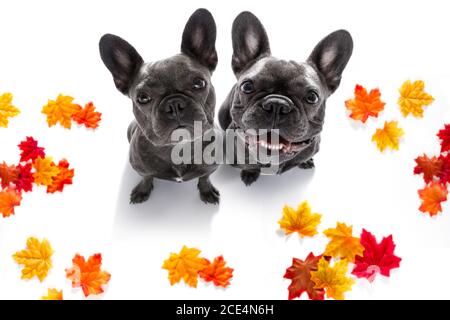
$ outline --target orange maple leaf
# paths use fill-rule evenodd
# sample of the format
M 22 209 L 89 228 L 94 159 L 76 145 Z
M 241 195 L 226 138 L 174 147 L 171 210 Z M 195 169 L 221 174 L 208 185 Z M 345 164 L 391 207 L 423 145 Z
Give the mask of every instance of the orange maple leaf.
M 350 262 L 354 262 L 357 255 L 361 256 L 363 255 L 364 247 L 360 244 L 360 239 L 352 235 L 352 226 L 348 226 L 344 223 L 337 222 L 336 228 L 331 228 L 327 229 L 323 232 L 330 240 L 327 246 L 323 255 L 326 256 L 331 256 L 337 258 L 341 258 L 346 259 Z
M 79 124 L 83 124 L 88 128 L 92 128 L 94 129 L 98 127 L 101 120 L 102 113 L 96 111 L 95 105 L 91 102 L 87 104 L 86 104 L 84 108 L 81 109 L 76 113 L 72 116 L 73 120 Z
M 16 183 L 19 177 L 19 175 L 20 171 L 18 167 L 14 165 L 8 166 L 4 161 L 0 166 L 0 176 L 1 184 L 2 188 L 6 188 L 10 186 L 11 183 L 14 184 Z
M 207 265 L 206 259 L 199 257 L 201 251 L 194 248 L 189 248 L 184 245 L 179 254 L 171 253 L 169 258 L 164 261 L 162 268 L 169 271 L 168 279 L 169 278 L 171 285 L 180 282 L 182 278 L 188 286 L 197 287 L 198 279 L 198 275 L 199 271 L 203 270 Z
M 385 103 L 380 100 L 381 94 L 378 88 L 371 90 L 369 94 L 364 87 L 360 85 L 356 85 L 354 92 L 354 99 L 350 99 L 345 102 L 346 108 L 351 112 L 349 116 L 354 120 L 358 120 L 365 123 L 369 117 L 377 117 L 380 112 L 384 110 Z
M 54 176 L 52 179 L 52 184 L 47 187 L 47 193 L 54 193 L 57 191 L 62 192 L 64 188 L 64 186 L 68 184 L 72 184 L 72 179 L 74 176 L 74 169 L 69 169 L 69 164 L 67 160 L 64 159 L 60 161 L 58 165 L 59 171 L 58 175 Z
M 199 271 L 199 276 L 203 279 L 208 282 L 213 282 L 215 286 L 220 286 L 226 288 L 230 284 L 230 280 L 233 276 L 233 268 L 226 267 L 226 263 L 222 255 L 214 259 L 213 263 L 207 260 L 208 265 L 204 269 Z
M 53 178 L 57 176 L 60 170 L 53 162 L 51 157 L 41 158 L 42 157 L 38 156 L 33 164 L 34 169 L 35 167 L 35 172 L 33 173 L 34 181 L 37 185 L 43 185 L 48 186 L 53 183 Z
M 101 254 L 96 254 L 90 257 L 87 262 L 86 262 L 84 257 L 76 254 L 72 261 L 74 265 L 70 268 L 66 269 L 66 277 L 72 281 L 72 288 L 81 287 L 85 296 L 102 294 L 104 291 L 102 286 L 107 284 L 112 276 L 109 273 L 101 270 L 102 262 L 102 258 Z
M 12 189 L 8 189 L 1 191 L 0 192 L 0 212 L 3 216 L 4 217 L 8 217 L 14 214 L 14 210 L 15 206 L 19 206 L 21 202 L 22 198 L 22 197 L 21 193 L 16 190 L 11 188 Z
M 71 127 L 72 116 L 80 110 L 81 106 L 73 103 L 74 97 L 66 96 L 59 94 L 56 100 L 48 100 L 48 104 L 43 107 L 42 112 L 47 115 L 47 122 L 50 128 L 59 122 L 64 128 L 70 129 Z
M 428 186 L 418 191 L 419 195 L 422 200 L 422 204 L 419 209 L 422 213 L 429 213 L 430 217 L 438 214 L 438 212 L 442 212 L 441 202 L 446 201 L 447 199 L 448 191 L 445 185 L 437 182 L 431 182 Z

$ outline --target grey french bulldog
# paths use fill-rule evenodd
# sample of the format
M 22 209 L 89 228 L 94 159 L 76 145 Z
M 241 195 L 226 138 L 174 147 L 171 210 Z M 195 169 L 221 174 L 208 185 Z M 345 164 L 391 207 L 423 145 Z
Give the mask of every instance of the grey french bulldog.
M 137 51 L 126 41 L 115 35 L 107 34 L 101 38 L 99 45 L 102 60 L 112 74 L 117 89 L 132 100 L 135 119 L 128 128 L 128 139 L 130 143 L 130 163 L 134 170 L 142 177 L 142 181 L 131 191 L 130 203 L 141 203 L 148 199 L 152 191 L 154 178 L 176 181 L 180 182 L 198 178 L 198 187 L 202 202 L 215 204 L 219 203 L 219 192 L 212 184 L 209 177 L 217 168 L 218 164 L 174 164 L 171 157 L 172 150 L 176 142 L 171 141 L 171 134 L 177 129 L 187 129 L 192 135 L 192 141 L 198 137 L 194 135 L 194 121 L 200 121 L 204 130 L 212 129 L 214 125 L 215 103 L 215 91 L 211 81 L 211 76 L 216 67 L 218 60 L 215 47 L 216 33 L 216 25 L 211 13 L 205 9 L 198 9 L 191 16 L 186 25 L 182 36 L 181 53 L 169 58 L 155 62 L 145 63 Z
M 232 40 L 233 48 L 232 65 L 237 81 L 221 107 L 219 114 L 219 121 L 222 129 L 246 130 L 253 129 L 279 129 L 278 143 L 274 145 L 271 141 L 278 141 L 269 135 L 264 138 L 260 135 L 252 136 L 251 141 L 260 148 L 265 148 L 269 154 L 273 150 L 277 150 L 279 155 L 277 175 L 295 167 L 305 169 L 314 167 L 313 156 L 319 151 L 320 137 L 324 121 L 326 99 L 339 87 L 342 74 L 352 53 L 353 43 L 350 33 L 344 30 L 335 31 L 319 42 L 305 62 L 288 61 L 275 58 L 271 54 L 268 37 L 263 26 L 256 16 L 249 12 L 243 12 L 235 18 L 232 28 Z M 246 164 L 237 165 L 241 170 L 241 179 L 246 185 L 250 185 L 258 179 L 265 164 L 258 163 L 254 164 Z M 246 150 L 249 146 L 247 139 Z

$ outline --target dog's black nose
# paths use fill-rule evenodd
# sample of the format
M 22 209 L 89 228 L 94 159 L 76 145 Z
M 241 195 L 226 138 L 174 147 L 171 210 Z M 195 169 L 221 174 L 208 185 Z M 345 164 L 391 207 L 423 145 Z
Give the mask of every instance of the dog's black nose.
M 165 111 L 166 111 L 170 118 L 177 119 L 179 118 L 182 111 L 182 110 L 186 108 L 186 102 L 182 99 L 178 97 L 173 97 L 175 98 L 171 98 L 166 101 Z
M 266 111 L 270 113 L 281 114 L 286 114 L 290 113 L 292 109 L 291 105 L 285 98 L 279 97 L 267 97 L 262 103 L 262 108 Z

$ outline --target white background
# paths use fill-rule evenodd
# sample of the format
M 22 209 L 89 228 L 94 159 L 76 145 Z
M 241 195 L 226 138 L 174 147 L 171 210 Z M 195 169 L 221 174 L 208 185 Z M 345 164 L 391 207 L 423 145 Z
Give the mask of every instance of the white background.
M 347 297 L 351 299 L 448 298 L 450 250 L 450 206 L 445 204 L 441 215 L 433 219 L 420 213 L 417 190 L 423 187 L 423 179 L 412 174 L 415 158 L 425 152 L 438 154 L 439 148 L 436 133 L 450 117 L 450 47 L 447 33 L 450 28 L 446 1 L 244 1 L 36 1 L 14 1 L 1 2 L 0 37 L 0 92 L 13 92 L 15 104 L 23 113 L 11 121 L 8 129 L 0 129 L 0 160 L 15 164 L 19 158 L 17 144 L 27 136 L 35 137 L 56 160 L 66 157 L 76 172 L 74 184 L 66 188 L 63 194 L 47 195 L 43 188 L 26 195 L 15 216 L 0 220 L 0 298 L 38 299 L 50 286 L 63 290 L 66 299 L 82 299 L 82 290 L 72 290 L 64 272 L 76 252 L 87 256 L 101 251 L 104 258 L 104 268 L 113 275 L 104 298 L 179 299 L 216 298 L 287 299 L 289 281 L 282 278 L 293 257 L 304 258 L 312 250 L 316 255 L 322 253 L 327 241 L 323 235 L 300 241 L 296 235 L 286 238 L 277 229 L 283 205 L 295 206 L 308 199 L 314 211 L 323 214 L 320 231 L 333 226 L 339 221 L 353 225 L 356 235 L 365 227 L 379 237 L 393 234 L 397 247 L 396 252 L 403 260 L 390 279 L 379 278 L 372 284 L 360 279 Z M 240 180 L 238 170 L 222 167 L 211 179 L 221 192 L 221 206 L 205 205 L 200 201 L 195 182 L 179 184 L 157 180 L 149 202 L 132 206 L 128 204 L 129 193 L 139 179 L 128 164 L 126 130 L 132 116 L 130 101 L 115 89 L 111 76 L 100 60 L 97 43 L 103 33 L 116 33 L 132 43 L 147 61 L 158 60 L 178 53 L 182 31 L 189 16 L 198 7 L 207 7 L 214 15 L 218 28 L 217 46 L 219 64 L 213 78 L 219 107 L 235 80 L 231 70 L 231 23 L 241 10 L 250 10 L 260 18 L 268 31 L 273 55 L 287 59 L 305 60 L 319 39 L 336 29 L 345 28 L 353 35 L 355 47 L 340 88 L 329 100 L 320 153 L 316 157 L 316 170 L 293 170 L 281 176 L 264 176 L 248 189 Z M 221 253 L 235 271 L 231 286 L 226 291 L 199 283 L 197 290 L 181 284 L 171 287 L 162 264 L 171 252 L 178 252 L 183 245 L 199 248 L 210 260 Z M 101 126 L 94 132 L 76 126 L 71 130 L 48 128 L 40 109 L 50 98 L 54 99 L 60 93 L 72 95 L 79 104 L 93 100 L 103 115 Z M 45 282 L 20 280 L 20 268 L 10 256 L 24 247 L 29 235 L 48 239 L 54 247 L 54 266 Z M 370 88 L 379 87 L 387 107 L 379 119 L 362 126 L 349 120 L 344 105 L 358 83 Z M 423 119 L 403 118 L 396 104 L 399 86 L 407 79 L 424 79 L 427 91 L 437 99 L 425 112 Z M 387 120 L 399 120 L 406 133 L 398 152 L 380 153 L 371 141 L 372 134 Z

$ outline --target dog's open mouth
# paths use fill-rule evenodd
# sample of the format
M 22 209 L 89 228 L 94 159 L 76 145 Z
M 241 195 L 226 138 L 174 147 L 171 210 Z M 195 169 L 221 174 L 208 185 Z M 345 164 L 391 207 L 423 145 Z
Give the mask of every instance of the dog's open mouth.
M 266 135 L 257 135 L 259 136 L 251 135 L 246 135 L 245 140 L 248 145 L 255 147 L 255 146 L 262 147 L 270 151 L 277 151 L 284 154 L 289 154 L 296 153 L 304 149 L 311 144 L 314 138 L 310 138 L 302 141 L 296 142 L 289 141 L 282 137 L 271 133 Z

